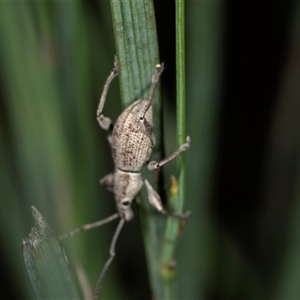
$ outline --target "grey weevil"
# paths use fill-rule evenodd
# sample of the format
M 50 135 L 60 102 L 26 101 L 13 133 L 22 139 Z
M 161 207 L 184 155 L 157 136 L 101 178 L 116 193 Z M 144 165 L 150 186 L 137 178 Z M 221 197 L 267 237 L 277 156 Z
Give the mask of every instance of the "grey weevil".
M 153 132 L 152 113 L 152 104 L 156 88 L 160 77 L 164 69 L 164 64 L 162 63 L 155 66 L 155 72 L 152 78 L 152 83 L 148 99 L 146 100 L 141 99 L 137 100 L 124 110 L 118 118 L 114 126 L 110 118 L 106 117 L 102 113 L 109 87 L 112 81 L 119 74 L 117 58 L 115 59 L 114 66 L 104 85 L 97 111 L 97 120 L 100 126 L 105 130 L 112 130 L 112 134 L 108 138 L 112 151 L 112 155 L 115 167 L 114 172 L 105 176 L 100 180 L 100 184 L 104 186 L 110 191 L 114 193 L 115 200 L 117 209 L 117 213 L 103 220 L 93 223 L 84 225 L 62 236 L 61 239 L 72 236 L 81 231 L 85 231 L 105 224 L 119 217 L 120 221 L 115 232 L 110 246 L 109 257 L 102 270 L 95 290 L 94 299 L 98 299 L 99 292 L 101 288 L 104 277 L 115 255 L 115 248 L 116 242 L 125 221 L 130 221 L 133 217 L 131 205 L 144 183 L 148 193 L 148 199 L 150 204 L 163 214 L 183 219 L 187 219 L 191 214 L 189 211 L 185 213 L 173 212 L 166 211 L 162 204 L 160 197 L 147 180 L 142 178 L 141 171 L 142 167 L 148 161 L 155 143 L 155 137 Z M 173 154 L 159 162 L 152 161 L 148 163 L 148 169 L 152 171 L 158 169 L 189 148 L 191 144 L 191 140 L 188 136 L 185 143 L 178 148 Z

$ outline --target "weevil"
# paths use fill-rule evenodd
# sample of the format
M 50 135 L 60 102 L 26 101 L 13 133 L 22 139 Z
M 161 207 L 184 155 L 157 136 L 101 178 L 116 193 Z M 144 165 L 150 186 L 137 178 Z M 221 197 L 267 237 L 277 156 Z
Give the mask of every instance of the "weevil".
M 103 115 L 103 109 L 110 84 L 119 72 L 117 59 L 115 59 L 114 66 L 104 85 L 97 111 L 97 120 L 100 126 L 105 130 L 112 130 L 112 134 L 107 138 L 111 146 L 113 160 L 115 168 L 113 173 L 108 174 L 100 180 L 100 184 L 104 186 L 110 191 L 114 193 L 117 212 L 111 216 L 103 220 L 93 223 L 84 225 L 76 229 L 61 237 L 61 239 L 72 236 L 76 233 L 100 226 L 120 217 L 120 220 L 111 243 L 109 253 L 110 255 L 102 270 L 95 290 L 94 299 L 98 299 L 99 292 L 105 275 L 115 255 L 115 248 L 116 242 L 125 221 L 130 221 L 133 217 L 131 205 L 144 184 L 147 190 L 149 203 L 157 209 L 160 213 L 182 219 L 187 219 L 191 213 L 168 212 L 164 207 L 158 194 L 146 179 L 143 179 L 141 173 L 142 168 L 149 160 L 153 148 L 155 144 L 155 137 L 153 132 L 152 111 L 152 104 L 159 79 L 164 69 L 164 63 L 156 64 L 153 76 L 149 96 L 146 100 L 140 99 L 135 101 L 121 113 L 114 126 L 111 119 Z M 158 169 L 189 148 L 191 144 L 191 139 L 187 137 L 186 142 L 182 145 L 170 156 L 160 161 L 150 161 L 147 168 L 152 171 Z

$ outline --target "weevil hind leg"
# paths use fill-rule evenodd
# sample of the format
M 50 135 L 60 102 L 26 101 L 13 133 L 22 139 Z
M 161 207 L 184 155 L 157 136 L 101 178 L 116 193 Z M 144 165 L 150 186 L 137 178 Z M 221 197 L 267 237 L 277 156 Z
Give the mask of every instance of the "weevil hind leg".
M 155 161 L 152 161 L 148 163 L 148 169 L 151 171 L 158 169 L 175 158 L 182 152 L 186 151 L 190 146 L 191 144 L 191 140 L 189 136 L 187 136 L 186 141 L 186 143 L 185 143 L 178 148 L 173 154 L 168 157 L 164 159 L 159 162 Z
M 145 184 L 146 188 L 147 188 L 148 196 L 149 203 L 154 207 L 162 214 L 174 217 L 181 219 L 187 219 L 190 217 L 191 213 L 190 211 L 185 212 L 187 213 L 174 212 L 170 212 L 165 209 L 161 201 L 161 199 L 159 195 L 153 188 L 150 184 L 147 179 L 144 180 Z
M 102 270 L 98 280 L 94 296 L 94 300 L 97 300 L 99 295 L 100 290 L 102 285 L 103 280 L 107 271 L 115 256 L 115 248 L 117 240 L 125 221 L 125 219 L 122 219 L 120 220 L 115 232 L 111 243 L 109 252 L 110 256 L 106 262 Z

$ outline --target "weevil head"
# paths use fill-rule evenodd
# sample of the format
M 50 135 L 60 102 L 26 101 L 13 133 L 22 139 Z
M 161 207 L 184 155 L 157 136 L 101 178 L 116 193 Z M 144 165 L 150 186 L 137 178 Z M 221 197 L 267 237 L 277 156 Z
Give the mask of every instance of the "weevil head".
M 116 199 L 117 207 L 118 212 L 121 218 L 127 221 L 130 221 L 134 216 L 134 214 L 132 210 L 131 206 L 133 199 L 127 198 L 118 198 L 120 199 Z
M 131 207 L 132 203 L 142 186 L 143 182 L 140 172 L 132 173 L 134 172 L 127 172 L 116 169 L 114 175 L 114 191 L 116 204 L 118 212 L 121 218 L 125 219 L 126 221 L 130 221 L 134 215 Z

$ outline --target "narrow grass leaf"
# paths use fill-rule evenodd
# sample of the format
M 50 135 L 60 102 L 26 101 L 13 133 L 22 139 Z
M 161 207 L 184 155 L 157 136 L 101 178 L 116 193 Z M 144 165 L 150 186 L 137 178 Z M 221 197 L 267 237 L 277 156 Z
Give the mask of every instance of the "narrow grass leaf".
M 37 299 L 80 299 L 77 290 L 73 281 L 65 253 L 57 237 L 45 221 L 43 217 L 36 208 L 32 207 L 32 212 L 35 220 L 35 224 L 30 233 L 28 239 L 24 239 L 22 248 L 23 256 L 27 272 L 32 286 Z

